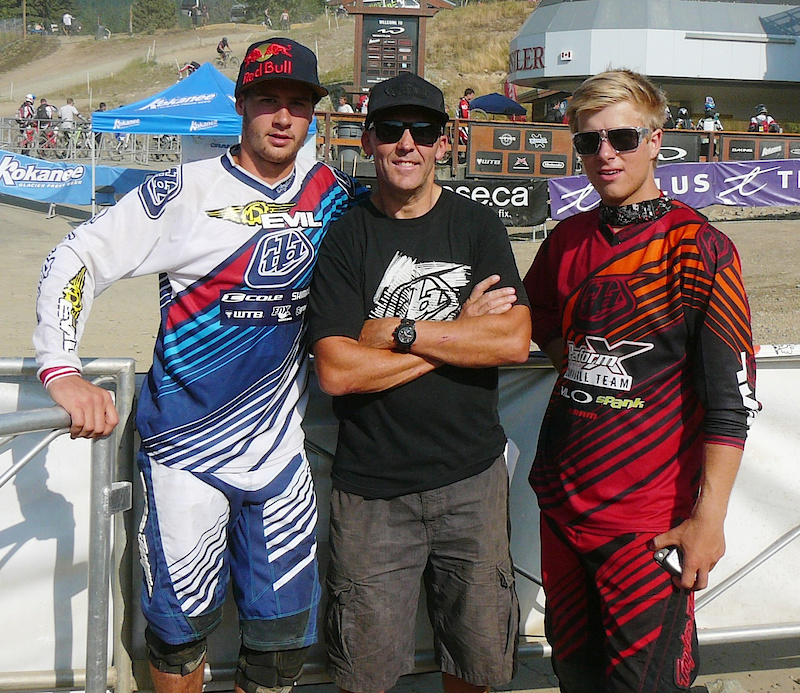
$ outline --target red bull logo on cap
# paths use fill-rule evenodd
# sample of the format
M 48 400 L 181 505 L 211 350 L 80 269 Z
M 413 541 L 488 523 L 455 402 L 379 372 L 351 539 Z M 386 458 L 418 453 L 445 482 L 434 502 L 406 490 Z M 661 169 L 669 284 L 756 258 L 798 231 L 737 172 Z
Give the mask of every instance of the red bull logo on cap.
M 274 56 L 281 55 L 291 59 L 291 46 L 286 46 L 275 43 L 267 43 L 256 47 L 245 57 L 244 62 L 246 66 L 254 62 L 263 62 Z
M 256 47 L 248 53 L 244 60 L 245 72 L 242 76 L 242 87 L 262 77 L 270 75 L 281 75 L 288 76 L 292 74 L 292 58 L 291 47 L 275 43 L 266 43 Z M 280 56 L 284 60 L 271 60 L 276 56 Z

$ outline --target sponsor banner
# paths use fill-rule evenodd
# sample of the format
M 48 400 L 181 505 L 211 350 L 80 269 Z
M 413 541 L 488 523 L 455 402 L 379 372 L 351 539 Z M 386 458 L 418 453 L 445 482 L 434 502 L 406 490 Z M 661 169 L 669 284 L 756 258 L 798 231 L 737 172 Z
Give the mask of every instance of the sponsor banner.
M 38 201 L 69 204 L 90 204 L 92 197 L 91 170 L 90 166 L 51 162 L 0 150 L 0 193 Z
M 725 162 L 676 164 L 659 166 L 656 171 L 656 178 L 660 189 L 670 196 L 698 209 L 712 205 L 747 206 L 765 206 L 800 205 L 800 159 L 762 160 L 757 161 L 729 161 Z M 554 179 L 548 181 L 552 219 L 559 220 L 593 208 L 599 204 L 599 197 L 585 175 Z
M 91 166 L 62 163 L 55 163 L 0 150 L 0 193 L 43 202 L 76 205 L 90 205 L 92 201 Z M 137 187 L 153 172 L 144 170 L 115 167 L 97 166 L 95 176 L 96 188 L 113 188 L 113 192 L 106 193 L 102 200 L 98 195 L 98 202 L 113 204 L 114 196 L 119 196 Z
M 515 182 L 507 179 L 484 179 L 480 181 L 456 180 L 438 180 L 438 184 L 445 188 L 463 196 L 490 207 L 495 211 L 506 226 L 531 226 L 543 223 L 547 217 L 547 186 L 544 180 Z

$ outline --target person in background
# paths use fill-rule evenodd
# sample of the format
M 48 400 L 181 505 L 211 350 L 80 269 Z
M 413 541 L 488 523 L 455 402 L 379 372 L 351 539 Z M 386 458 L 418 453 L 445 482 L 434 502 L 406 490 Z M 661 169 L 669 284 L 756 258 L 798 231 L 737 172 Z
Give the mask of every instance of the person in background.
M 457 108 L 457 118 L 461 120 L 468 120 L 470 116 L 470 103 L 475 97 L 475 91 L 471 88 L 466 88 L 463 95 L 459 100 Z M 466 145 L 468 141 L 468 127 L 459 127 L 459 145 Z
M 72 27 L 74 18 L 69 12 L 65 12 L 62 17 L 62 23 L 65 36 L 70 36 L 72 33 Z
M 338 100 L 339 104 L 337 108 L 337 112 L 340 113 L 350 114 L 354 113 L 352 106 L 348 103 L 346 94 L 340 95 Z
M 677 114 L 677 118 L 675 122 L 675 129 L 684 129 L 688 130 L 693 129 L 693 125 L 688 109 L 684 107 L 680 107 Z
M 669 105 L 667 103 L 665 110 L 663 128 L 666 129 L 675 129 L 675 120 L 670 109 Z
M 55 118 L 58 117 L 58 110 L 51 104 L 47 102 L 46 98 L 42 97 L 40 100 L 40 104 L 36 110 L 35 116 L 40 128 L 50 126 Z
M 725 552 L 724 519 L 751 417 L 761 407 L 755 398 L 755 365 L 749 310 L 738 254 L 731 241 L 691 208 L 662 194 L 655 180 L 666 98 L 645 76 L 626 70 L 613 70 L 588 78 L 574 93 L 568 111 L 574 147 L 601 202 L 598 207 L 560 222 L 541 246 L 524 281 L 532 309 L 533 339 L 549 357 L 558 373 L 542 424 L 530 480 L 539 502 L 546 635 L 552 647 L 552 664 L 563 693 L 598 691 L 687 692 L 697 673 L 698 659 L 693 593 L 708 586 L 709 574 Z
M 506 437 L 497 417 L 498 365 L 526 362 L 529 350 L 530 316 L 505 228 L 491 209 L 443 189 L 435 181 L 435 161 L 445 153 L 444 127 L 448 120 L 442 91 L 420 77 L 406 72 L 372 87 L 362 147 L 374 158 L 377 180 L 370 197 L 335 224 L 323 245 L 311 289 L 309 331 L 320 386 L 331 395 L 340 427 L 331 477 L 330 532 L 331 560 L 327 578 L 328 602 L 325 624 L 330 676 L 341 690 L 374 693 L 387 690 L 414 667 L 415 619 L 422 577 L 434 636 L 434 646 L 446 693 L 482 693 L 511 680 L 515 669 L 519 613 L 508 537 L 508 476 L 505 457 Z
M 217 43 L 216 51 L 218 55 L 223 62 L 225 64 L 229 55 L 232 53 L 231 49 L 229 45 L 227 37 L 223 36 L 221 40 Z
M 61 127 L 62 131 L 66 133 L 74 129 L 76 118 L 82 122 L 86 122 L 86 120 L 80 113 L 74 104 L 74 99 L 68 97 L 66 104 L 59 109 L 59 116 L 62 122 Z
M 137 404 L 137 427 L 142 441 L 138 462 L 146 502 L 139 538 L 143 580 L 141 604 L 147 623 L 145 634 L 151 676 L 156 693 L 202 693 L 207 636 L 219 625 L 229 580 L 239 612 L 241 643 L 234 682 L 236 693 L 260 693 L 291 687 L 300 675 L 308 647 L 316 640 L 319 587 L 316 559 L 316 502 L 300 424 L 306 406 L 308 362 L 304 325 L 309 287 L 318 249 L 330 223 L 367 192 L 352 179 L 322 163 L 299 157 L 317 102 L 328 92 L 320 85 L 314 52 L 289 38 L 252 43 L 242 61 L 234 93 L 242 124 L 241 142 L 220 156 L 158 173 L 118 203 L 71 232 L 47 259 L 41 275 L 34 340 L 40 377 L 51 397 L 71 414 L 71 437 L 96 438 L 109 435 L 119 421 L 110 393 L 82 379 L 78 348 L 95 297 L 120 278 L 159 274 L 162 319 L 152 363 Z M 275 73 L 262 72 L 259 58 L 269 53 Z
M 751 119 L 748 128 L 748 132 L 761 132 L 780 133 L 780 127 L 773 117 L 769 113 L 767 107 L 763 104 L 758 104 L 755 108 L 755 114 Z
M 366 115 L 368 111 L 369 99 L 369 94 L 363 94 L 359 97 L 358 106 L 358 111 L 361 113 Z
M 102 141 L 102 137 L 103 133 L 101 132 L 97 132 L 94 134 L 95 144 L 96 148 L 99 150 Z M 107 108 L 107 104 L 104 102 L 100 102 L 96 111 L 100 113 L 105 112 Z

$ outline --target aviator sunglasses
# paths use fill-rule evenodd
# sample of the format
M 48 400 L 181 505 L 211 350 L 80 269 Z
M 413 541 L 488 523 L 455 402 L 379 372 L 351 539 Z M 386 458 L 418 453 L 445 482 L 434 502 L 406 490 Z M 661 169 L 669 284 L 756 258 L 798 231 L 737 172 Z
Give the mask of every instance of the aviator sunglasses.
M 600 150 L 601 142 L 606 140 L 617 153 L 630 152 L 636 150 L 650 130 L 643 127 L 623 127 L 605 130 L 578 132 L 573 135 L 573 144 L 578 154 L 585 156 L 597 154 Z
M 416 144 L 428 146 L 434 145 L 442 133 L 442 126 L 435 123 L 420 121 L 411 122 L 394 120 L 373 121 L 369 129 L 373 129 L 378 140 L 383 143 L 396 143 L 402 138 L 405 130 L 409 130 L 413 139 Z

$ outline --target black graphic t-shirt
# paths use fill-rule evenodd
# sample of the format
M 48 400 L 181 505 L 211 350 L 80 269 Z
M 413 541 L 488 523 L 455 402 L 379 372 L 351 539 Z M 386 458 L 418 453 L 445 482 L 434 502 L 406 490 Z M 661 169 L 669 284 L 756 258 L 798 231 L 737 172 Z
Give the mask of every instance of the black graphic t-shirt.
M 357 340 L 365 319 L 393 316 L 422 320 L 454 320 L 476 283 L 495 273 L 502 278 L 496 287 L 515 286 L 519 304 L 528 305 L 505 228 L 491 209 L 444 190 L 431 212 L 417 219 L 399 220 L 387 218 L 368 201 L 354 208 L 332 227 L 323 243 L 313 278 L 309 308 L 309 344 L 329 336 L 346 336 Z M 440 487 L 482 472 L 502 453 L 506 440 L 497 413 L 497 368 L 469 369 L 444 365 L 414 381 L 381 393 L 334 397 L 334 411 L 340 422 L 338 444 L 332 474 L 334 487 L 369 498 L 386 498 Z

